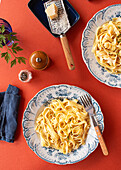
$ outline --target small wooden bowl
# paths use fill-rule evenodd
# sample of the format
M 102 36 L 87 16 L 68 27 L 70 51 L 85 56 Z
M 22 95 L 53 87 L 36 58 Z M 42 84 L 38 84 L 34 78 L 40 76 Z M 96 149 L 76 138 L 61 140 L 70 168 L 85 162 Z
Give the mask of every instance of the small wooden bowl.
M 49 60 L 50 62 L 49 58 L 45 52 L 41 51 L 34 51 L 31 55 L 29 59 L 29 62 L 32 68 L 38 70 L 43 70 L 47 68 L 49 64 Z

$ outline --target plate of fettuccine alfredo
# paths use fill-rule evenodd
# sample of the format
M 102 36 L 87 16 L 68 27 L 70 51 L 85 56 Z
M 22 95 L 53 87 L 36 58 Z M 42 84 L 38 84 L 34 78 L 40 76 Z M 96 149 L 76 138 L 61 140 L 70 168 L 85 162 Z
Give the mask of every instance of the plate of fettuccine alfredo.
M 87 67 L 94 77 L 100 81 L 100 82 L 104 83 L 109 86 L 121 88 L 121 9 L 121 4 L 117 4 L 115 5 L 109 6 L 104 9 L 101 10 L 94 15 L 89 21 L 86 26 L 86 27 L 83 32 L 82 40 L 81 44 L 82 52 L 82 56 L 85 63 Z
M 95 132 L 95 130 L 90 117 L 83 106 L 80 102 L 80 96 L 88 93 L 84 90 L 78 87 L 73 86 L 64 84 L 56 85 L 50 86 L 40 91 L 31 99 L 26 108 L 24 113 L 23 120 L 23 130 L 24 136 L 28 145 L 39 157 L 48 162 L 62 165 L 67 164 L 72 164 L 80 161 L 84 159 L 92 153 L 97 147 L 99 142 Z M 104 126 L 103 115 L 99 105 L 92 96 L 90 96 L 95 110 L 95 115 L 101 130 L 103 133 Z

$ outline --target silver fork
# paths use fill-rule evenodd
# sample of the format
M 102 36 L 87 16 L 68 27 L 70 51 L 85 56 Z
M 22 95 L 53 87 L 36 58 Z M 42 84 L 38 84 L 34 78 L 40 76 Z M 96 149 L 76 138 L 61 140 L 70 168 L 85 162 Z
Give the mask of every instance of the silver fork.
M 109 155 L 108 154 L 108 151 L 102 135 L 100 130 L 96 119 L 95 120 L 94 109 L 90 96 L 87 94 L 80 97 L 82 103 L 85 108 L 86 112 L 87 111 L 91 118 L 96 132 L 98 138 L 102 151 L 105 156 Z

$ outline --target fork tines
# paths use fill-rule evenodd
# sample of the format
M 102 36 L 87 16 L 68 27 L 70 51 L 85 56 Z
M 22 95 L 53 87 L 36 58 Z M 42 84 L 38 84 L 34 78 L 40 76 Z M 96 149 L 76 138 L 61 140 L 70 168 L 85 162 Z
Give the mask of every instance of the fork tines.
M 81 101 L 85 108 L 86 107 L 92 105 L 92 102 L 90 96 L 87 94 L 84 95 L 80 97 Z

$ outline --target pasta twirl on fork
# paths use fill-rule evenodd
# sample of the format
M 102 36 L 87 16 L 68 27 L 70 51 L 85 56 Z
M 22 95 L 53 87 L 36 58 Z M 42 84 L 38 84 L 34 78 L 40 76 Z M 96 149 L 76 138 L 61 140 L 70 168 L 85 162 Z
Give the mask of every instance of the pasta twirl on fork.
M 96 59 L 100 65 L 104 67 L 109 73 L 114 74 L 121 74 L 121 18 L 113 18 L 112 21 L 109 21 L 105 23 L 101 26 L 97 28 L 96 34 L 93 46 L 92 51 L 95 55 Z
M 50 147 L 54 148 L 58 150 L 64 154 L 70 153 L 71 151 L 79 148 L 79 146 L 85 144 L 85 142 L 89 128 L 90 128 L 90 121 L 88 113 L 87 113 L 82 105 L 78 104 L 78 100 L 71 100 L 65 99 L 62 101 L 58 99 L 54 99 L 48 106 L 44 108 L 43 112 L 41 112 L 37 118 L 36 123 L 35 131 L 40 135 L 41 145 L 46 147 Z

